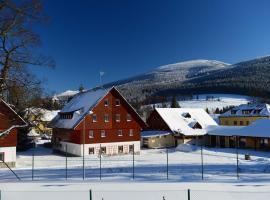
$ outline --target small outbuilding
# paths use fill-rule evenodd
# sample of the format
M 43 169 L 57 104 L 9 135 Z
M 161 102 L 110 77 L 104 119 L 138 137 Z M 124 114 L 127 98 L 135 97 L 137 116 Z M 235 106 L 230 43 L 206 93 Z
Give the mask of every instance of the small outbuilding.
M 170 131 L 145 131 L 141 132 L 141 144 L 143 148 L 161 148 L 174 147 L 175 145 L 175 141 L 173 133 Z
M 252 123 L 248 126 L 214 126 L 208 127 L 208 133 L 206 139 L 208 145 L 214 147 L 226 147 L 235 148 L 237 143 L 237 147 L 244 148 L 251 148 L 257 150 L 270 150 L 270 119 L 258 119 Z
M 217 126 L 217 124 L 209 114 L 205 110 L 196 108 L 156 108 L 150 115 L 148 119 L 147 118 L 148 129 L 154 132 L 161 133 L 171 133 L 167 136 L 166 141 L 170 141 L 166 147 L 177 146 L 180 144 L 188 143 L 191 144 L 200 144 L 201 140 L 205 134 L 208 126 Z M 163 145 L 164 138 L 160 137 L 158 143 L 162 141 Z M 173 146 L 172 143 L 170 137 L 173 138 Z M 157 132 L 162 131 L 164 132 Z

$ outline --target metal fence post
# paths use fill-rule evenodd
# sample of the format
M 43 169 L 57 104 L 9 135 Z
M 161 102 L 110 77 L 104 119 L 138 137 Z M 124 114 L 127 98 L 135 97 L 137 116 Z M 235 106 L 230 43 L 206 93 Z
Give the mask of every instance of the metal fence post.
M 35 150 L 35 146 L 34 148 L 35 143 L 33 143 L 33 147 L 32 158 L 32 182 L 34 179 L 34 161 L 35 161 L 34 159 L 35 155 L 35 151 L 34 153 Z
M 133 146 L 133 181 L 135 178 L 135 164 L 134 160 L 136 160 L 134 158 L 135 154 L 134 143 Z
M 92 190 L 89 190 L 89 200 L 92 200 Z M 1 200 L 1 199 L 0 198 L 0 200 Z
M 2 197 L 1 193 L 1 189 L 0 191 L 0 200 L 2 199 L 1 196 Z
M 239 179 L 239 157 L 238 152 L 239 140 L 237 136 L 235 136 L 235 140 L 236 154 L 237 163 L 235 164 L 237 164 L 236 168 L 237 166 L 236 171 L 237 175 L 237 179 Z
M 167 169 L 166 167 L 167 175 L 167 181 L 169 177 L 169 160 L 168 151 L 168 147 L 166 150 L 166 157 Z
M 99 158 L 100 156 L 99 162 L 100 160 L 100 181 L 102 177 L 102 170 L 101 166 L 102 168 L 101 158 L 102 152 L 101 147 L 101 143 L 100 145 L 100 154 Z
M 188 200 L 191 200 L 190 195 L 190 189 L 188 189 Z
M 67 143 L 66 146 L 66 150 L 65 154 L 66 160 L 65 159 L 66 169 L 65 170 L 66 174 L 65 172 L 66 180 L 67 180 L 68 173 L 67 175 L 68 172 L 67 169 L 68 171 L 67 167 L 68 169 L 67 162 Z
M 202 181 L 204 178 L 204 167 L 203 154 L 203 144 L 201 144 L 201 168 L 202 166 L 201 170 L 202 176 Z

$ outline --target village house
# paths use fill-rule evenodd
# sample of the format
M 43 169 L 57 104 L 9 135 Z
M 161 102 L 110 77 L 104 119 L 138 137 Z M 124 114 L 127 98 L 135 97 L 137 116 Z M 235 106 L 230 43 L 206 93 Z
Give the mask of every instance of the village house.
M 150 115 L 148 119 L 147 118 L 148 130 L 143 132 L 142 133 L 142 146 L 150 148 L 158 148 L 178 146 L 180 144 L 188 143 L 191 144 L 200 144 L 201 142 L 202 136 L 206 134 L 206 128 L 209 126 L 218 125 L 203 109 L 193 108 L 156 108 Z
M 31 130 L 28 135 L 30 137 L 40 137 L 45 136 L 48 138 L 50 138 L 52 134 L 52 128 L 51 128 L 48 126 L 49 124 L 52 120 L 58 113 L 60 111 L 56 110 L 49 110 L 42 108 L 37 108 L 31 107 L 33 108 L 26 108 L 24 117 L 29 122 L 31 127 L 32 127 Z
M 235 148 L 236 146 L 240 148 L 249 148 L 257 150 L 270 150 L 270 119 L 259 119 L 246 126 L 214 126 L 208 127 L 208 133 L 205 137 L 206 145 L 213 147 L 224 147 Z
M 6 164 L 10 166 L 10 167 L 14 167 L 16 164 L 16 156 L 17 136 L 18 128 L 26 126 L 27 124 L 6 102 L 0 99 L 0 167 L 6 166 L 4 165 Z
M 63 152 L 67 151 L 67 153 L 78 156 L 101 153 L 109 155 L 129 153 L 133 152 L 138 153 L 140 152 L 140 133 L 142 129 L 146 127 L 145 123 L 129 103 L 125 99 L 115 87 L 108 89 L 98 88 L 82 92 L 78 94 L 65 105 L 64 107 L 52 121 L 50 125 L 53 129 L 53 134 L 52 141 L 54 150 Z
M 266 118 L 270 118 L 270 105 L 266 104 L 257 104 L 252 103 L 248 104 L 243 104 L 239 106 L 235 107 L 224 113 L 219 116 L 219 123 L 220 125 L 229 126 L 246 126 L 258 119 Z

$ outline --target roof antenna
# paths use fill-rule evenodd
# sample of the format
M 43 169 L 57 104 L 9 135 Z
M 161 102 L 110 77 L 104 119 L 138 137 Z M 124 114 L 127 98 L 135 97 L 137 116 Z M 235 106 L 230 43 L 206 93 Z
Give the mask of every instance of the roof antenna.
M 100 87 L 102 87 L 102 76 L 104 76 L 105 72 L 101 70 L 99 73 L 100 81 Z

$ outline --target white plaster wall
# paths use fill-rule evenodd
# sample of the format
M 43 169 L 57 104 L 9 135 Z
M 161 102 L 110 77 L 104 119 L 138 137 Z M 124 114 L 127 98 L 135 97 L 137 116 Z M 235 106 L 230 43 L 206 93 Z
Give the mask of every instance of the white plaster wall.
M 4 152 L 4 162 L 16 162 L 16 147 L 0 147 L 0 152 Z
M 132 141 L 130 142 L 119 142 L 111 143 L 85 144 L 85 155 L 89 155 L 89 148 L 94 148 L 95 154 L 99 154 L 100 146 L 101 144 L 101 147 L 106 147 L 106 154 L 109 155 L 113 155 L 118 154 L 118 146 L 123 146 L 123 151 L 124 154 L 129 153 L 129 145 L 133 145 L 134 143 L 134 151 L 135 153 L 139 153 L 140 151 L 140 141 Z M 72 143 L 64 142 L 59 142 L 62 144 L 61 148 L 59 148 L 60 151 L 65 152 L 66 150 L 66 145 L 67 147 L 67 152 L 74 155 L 81 156 L 83 155 L 83 145 L 81 144 L 82 145 Z

